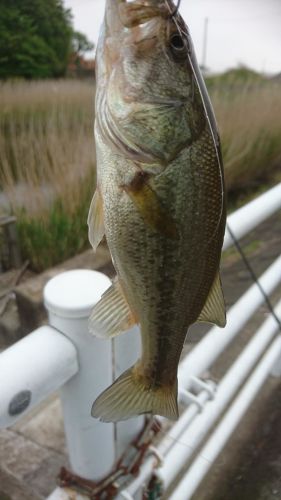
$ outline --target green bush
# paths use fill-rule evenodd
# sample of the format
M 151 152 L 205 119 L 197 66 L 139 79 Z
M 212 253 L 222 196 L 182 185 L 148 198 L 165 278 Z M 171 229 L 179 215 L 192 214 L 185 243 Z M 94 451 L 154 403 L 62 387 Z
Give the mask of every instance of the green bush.
M 0 0 L 0 79 L 20 77 L 30 79 L 57 77 L 65 74 L 72 45 L 73 30 L 70 11 L 64 8 L 62 0 Z
M 94 176 L 92 175 L 85 183 L 81 192 L 81 202 L 74 212 L 70 213 L 63 204 L 62 200 L 58 199 L 53 203 L 45 217 L 32 217 L 23 209 L 17 213 L 18 220 L 17 224 L 22 258 L 29 260 L 33 270 L 40 271 L 53 266 L 82 251 L 89 247 L 87 221 L 87 217 L 94 186 Z

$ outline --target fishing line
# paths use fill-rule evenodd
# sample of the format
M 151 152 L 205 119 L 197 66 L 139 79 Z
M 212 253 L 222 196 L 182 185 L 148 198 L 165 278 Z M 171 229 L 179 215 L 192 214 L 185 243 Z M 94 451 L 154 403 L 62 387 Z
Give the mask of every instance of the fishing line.
M 183 441 L 179 438 L 172 437 L 169 433 L 169 429 L 167 432 L 164 427 L 163 429 L 161 425 L 161 423 L 156 419 L 158 418 L 154 418 L 153 423 L 154 426 L 157 427 L 157 435 L 159 434 L 164 440 L 168 437 L 171 442 L 175 444 L 179 444 L 189 449 L 194 453 L 197 450 L 198 446 L 193 446 Z M 210 464 L 214 463 L 209 459 L 199 452 L 198 455 L 201 458 L 209 464 Z M 218 462 L 217 460 L 216 464 L 221 466 L 223 462 Z
M 227 222 L 226 226 L 229 233 L 242 259 L 253 281 L 255 282 L 259 289 L 263 297 L 270 312 L 276 321 L 281 332 L 281 322 L 276 314 L 274 310 L 274 308 L 269 298 L 269 297 L 262 286 L 253 268 L 245 254 L 239 242 L 235 236 L 228 223 Z
M 175 10 L 171 13 L 171 17 L 172 17 L 176 16 L 179 10 L 180 4 L 181 4 L 181 0 L 178 0 L 177 6 L 176 6 Z

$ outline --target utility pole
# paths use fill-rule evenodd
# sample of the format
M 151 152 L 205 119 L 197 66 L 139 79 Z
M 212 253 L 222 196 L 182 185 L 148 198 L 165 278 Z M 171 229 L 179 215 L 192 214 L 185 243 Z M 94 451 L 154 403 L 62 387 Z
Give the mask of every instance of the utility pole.
M 207 16 L 204 21 L 203 43 L 202 59 L 202 63 L 201 66 L 203 71 L 206 71 L 207 67 L 207 47 L 208 31 L 208 27 L 209 19 Z

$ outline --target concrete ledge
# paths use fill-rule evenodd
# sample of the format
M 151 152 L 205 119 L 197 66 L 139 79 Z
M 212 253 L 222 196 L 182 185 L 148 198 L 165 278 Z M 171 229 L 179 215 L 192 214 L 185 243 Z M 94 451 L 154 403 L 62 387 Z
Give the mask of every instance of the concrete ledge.
M 104 246 L 100 246 L 95 254 L 91 249 L 68 260 L 63 263 L 40 274 L 32 278 L 15 288 L 15 294 L 21 328 L 21 334 L 23 335 L 30 332 L 39 326 L 45 323 L 47 318 L 43 303 L 43 290 L 46 283 L 53 277 L 62 272 L 73 269 L 88 269 L 99 270 L 110 276 L 114 275 L 114 270 L 112 265 L 109 250 Z
M 32 500 L 39 500 L 45 498 L 56 486 L 56 478 L 62 464 L 67 464 L 67 458 L 63 454 L 46 447 L 41 446 L 32 440 L 12 430 L 1 430 L 0 437 L 1 452 L 0 467 L 0 497 L 5 499 L 4 492 L 7 496 L 7 500 Z

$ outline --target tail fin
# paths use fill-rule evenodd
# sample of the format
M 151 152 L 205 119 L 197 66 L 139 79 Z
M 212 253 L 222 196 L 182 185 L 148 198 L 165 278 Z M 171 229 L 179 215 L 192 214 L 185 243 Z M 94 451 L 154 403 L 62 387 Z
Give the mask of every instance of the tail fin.
M 115 422 L 128 419 L 146 413 L 150 413 L 163 416 L 175 421 L 178 417 L 177 392 L 177 379 L 173 386 L 166 386 L 154 388 L 147 388 L 142 384 L 138 380 L 134 373 L 134 366 L 126 371 L 108 388 L 97 398 L 93 404 L 91 413 L 93 417 L 99 418 L 104 422 Z

